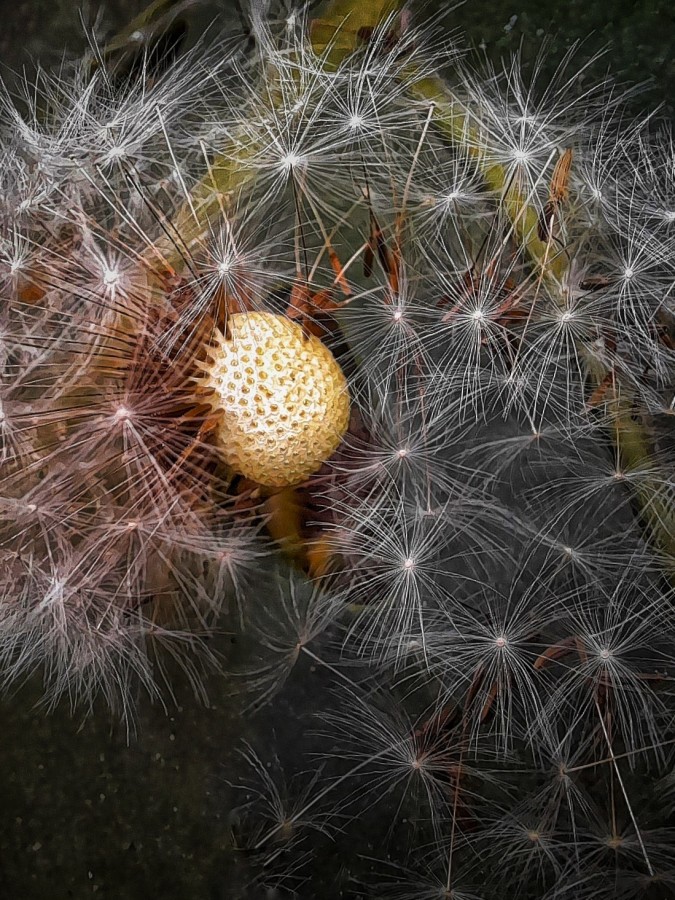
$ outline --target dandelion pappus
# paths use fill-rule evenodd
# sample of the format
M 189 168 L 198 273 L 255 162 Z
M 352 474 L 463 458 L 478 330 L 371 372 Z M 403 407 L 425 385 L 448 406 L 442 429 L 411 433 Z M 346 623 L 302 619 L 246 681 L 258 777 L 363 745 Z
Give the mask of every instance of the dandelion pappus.
M 569 194 L 569 180 L 573 155 L 572 148 L 566 148 L 556 162 L 550 182 L 548 199 L 539 218 L 537 231 L 540 241 L 545 243 L 553 239 L 553 226 L 563 204 L 567 201 Z
M 523 303 L 526 293 L 525 285 L 520 284 L 510 275 L 500 276 L 496 269 L 496 261 L 492 260 L 485 268 L 479 270 L 476 264 L 462 274 L 457 286 L 458 295 L 457 299 L 444 296 L 436 303 L 439 308 L 447 307 L 454 300 L 452 307 L 442 314 L 441 322 L 450 323 L 456 320 L 459 315 L 470 311 L 472 303 L 479 303 L 481 298 L 492 298 L 488 317 L 492 324 L 502 329 L 501 339 L 508 344 L 512 336 L 510 330 L 529 315 L 529 307 Z M 486 346 L 492 337 L 486 332 L 480 335 L 481 345 Z

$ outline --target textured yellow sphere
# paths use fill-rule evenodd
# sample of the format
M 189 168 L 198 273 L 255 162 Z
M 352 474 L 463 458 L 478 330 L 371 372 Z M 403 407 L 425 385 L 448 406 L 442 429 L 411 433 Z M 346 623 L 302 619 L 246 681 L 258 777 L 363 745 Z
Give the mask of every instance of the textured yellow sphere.
M 228 336 L 218 335 L 209 353 L 209 359 L 204 368 L 204 385 L 213 391 L 212 405 L 222 414 L 216 435 L 226 461 L 237 472 L 263 485 L 279 487 L 300 483 L 316 471 L 338 446 L 349 422 L 349 395 L 345 376 L 329 349 L 316 336 L 305 337 L 300 326 L 284 316 L 265 312 L 235 313 L 228 318 Z

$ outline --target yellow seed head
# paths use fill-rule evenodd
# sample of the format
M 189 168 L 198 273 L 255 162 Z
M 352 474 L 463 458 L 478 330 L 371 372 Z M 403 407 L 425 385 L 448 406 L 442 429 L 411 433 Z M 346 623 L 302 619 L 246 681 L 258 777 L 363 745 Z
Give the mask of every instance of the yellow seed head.
M 221 414 L 217 438 L 227 463 L 237 472 L 263 485 L 278 487 L 300 483 L 319 468 L 338 446 L 349 422 L 349 396 L 345 376 L 328 348 L 316 336 L 305 337 L 301 327 L 284 316 L 265 312 L 235 313 L 228 318 L 228 336 L 217 335 L 204 368 L 203 384 L 212 391 L 212 404 Z

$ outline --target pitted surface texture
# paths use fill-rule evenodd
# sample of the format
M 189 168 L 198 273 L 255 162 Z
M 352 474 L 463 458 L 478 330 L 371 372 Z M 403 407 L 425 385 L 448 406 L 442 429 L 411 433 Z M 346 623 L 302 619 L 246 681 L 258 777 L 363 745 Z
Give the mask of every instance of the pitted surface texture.
M 328 348 L 316 337 L 305 338 L 300 326 L 283 316 L 270 313 L 251 312 L 231 315 L 228 320 L 228 337 L 220 335 L 211 351 L 205 384 L 215 392 L 214 405 L 222 414 L 218 437 L 227 462 L 239 473 L 261 484 L 278 487 L 299 483 L 315 472 L 337 447 L 347 427 L 349 418 L 349 395 L 344 374 Z

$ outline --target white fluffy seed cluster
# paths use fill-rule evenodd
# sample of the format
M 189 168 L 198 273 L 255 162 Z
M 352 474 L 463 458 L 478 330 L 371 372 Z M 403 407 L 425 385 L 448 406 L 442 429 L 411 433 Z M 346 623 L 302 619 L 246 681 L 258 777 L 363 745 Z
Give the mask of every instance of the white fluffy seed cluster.
M 337 447 L 348 425 L 350 401 L 345 376 L 329 349 L 317 337 L 304 335 L 301 327 L 282 315 L 260 312 L 232 314 L 228 320 L 228 336 L 218 335 L 205 370 L 204 384 L 213 391 L 213 405 L 222 415 L 216 436 L 226 461 L 237 472 L 263 485 L 277 487 L 298 484 L 315 472 Z

